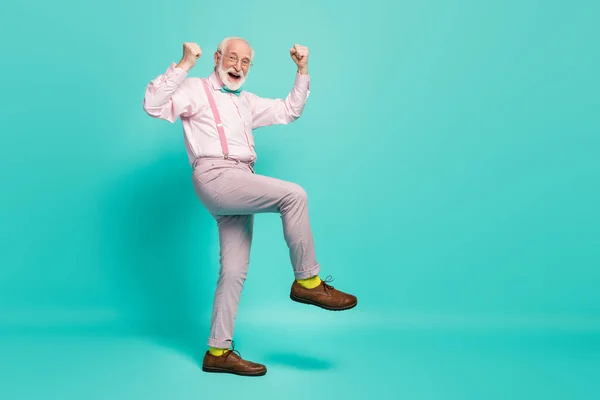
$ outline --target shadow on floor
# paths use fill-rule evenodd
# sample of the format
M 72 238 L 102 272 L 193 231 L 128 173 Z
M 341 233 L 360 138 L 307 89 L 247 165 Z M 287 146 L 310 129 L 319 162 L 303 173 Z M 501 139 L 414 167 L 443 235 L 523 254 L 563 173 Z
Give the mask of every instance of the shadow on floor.
M 284 366 L 302 370 L 326 370 L 331 369 L 334 365 L 332 362 L 322 359 L 309 356 L 292 353 L 272 353 L 266 355 L 263 360 L 267 364 Z

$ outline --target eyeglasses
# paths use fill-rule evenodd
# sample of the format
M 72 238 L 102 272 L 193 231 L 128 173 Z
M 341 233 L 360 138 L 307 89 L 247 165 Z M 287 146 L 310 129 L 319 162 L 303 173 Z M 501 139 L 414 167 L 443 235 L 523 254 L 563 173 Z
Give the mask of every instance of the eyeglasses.
M 239 60 L 238 56 L 235 54 L 229 54 L 225 56 L 224 56 L 229 63 L 233 64 L 237 64 Z M 248 67 L 253 66 L 253 65 L 248 58 L 245 58 L 241 60 L 241 65 L 244 67 Z

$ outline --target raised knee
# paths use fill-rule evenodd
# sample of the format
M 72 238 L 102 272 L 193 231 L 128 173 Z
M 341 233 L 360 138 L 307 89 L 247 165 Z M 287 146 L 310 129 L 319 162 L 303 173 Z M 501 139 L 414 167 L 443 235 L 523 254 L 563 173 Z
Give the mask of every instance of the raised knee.
M 308 196 L 306 192 L 300 185 L 293 183 L 292 183 L 290 187 L 290 189 L 289 196 L 296 201 L 302 202 L 306 202 L 308 200 Z

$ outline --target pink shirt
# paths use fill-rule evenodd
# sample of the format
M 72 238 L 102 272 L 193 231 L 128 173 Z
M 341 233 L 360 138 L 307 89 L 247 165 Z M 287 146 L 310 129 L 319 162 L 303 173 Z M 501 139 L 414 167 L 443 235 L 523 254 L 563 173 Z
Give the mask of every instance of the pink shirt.
M 143 105 L 145 111 L 152 117 L 166 120 L 173 123 L 179 118 L 182 122 L 186 147 L 190 164 L 198 157 L 223 157 L 222 150 L 216 125 L 201 79 L 187 76 L 187 72 L 172 63 L 167 70 L 149 83 L 146 89 Z M 296 74 L 294 86 L 285 99 L 262 98 L 250 92 L 242 91 L 239 97 L 233 94 L 221 92 L 222 82 L 214 70 L 208 78 L 209 85 L 213 90 L 213 94 L 225 132 L 230 153 L 230 157 L 244 161 L 256 161 L 256 155 L 254 147 L 253 129 L 276 124 L 288 124 L 300 117 L 310 92 L 308 75 Z

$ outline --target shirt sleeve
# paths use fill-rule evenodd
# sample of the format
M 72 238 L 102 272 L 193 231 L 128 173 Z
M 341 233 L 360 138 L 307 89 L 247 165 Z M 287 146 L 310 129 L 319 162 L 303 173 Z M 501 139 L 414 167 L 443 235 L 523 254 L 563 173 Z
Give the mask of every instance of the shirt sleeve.
M 152 117 L 166 120 L 172 123 L 176 121 L 178 117 L 189 117 L 197 113 L 199 109 L 197 101 L 194 96 L 196 83 L 191 79 L 187 77 L 188 73 L 184 70 L 176 67 L 176 63 L 171 63 L 167 70 L 162 74 L 158 76 L 147 85 L 143 103 L 143 107 L 146 113 Z
M 259 97 L 253 94 L 251 95 L 252 109 L 252 129 L 256 129 L 262 127 L 277 124 L 288 124 L 296 120 L 301 116 L 310 93 L 310 79 L 309 75 L 302 75 L 297 72 L 294 85 L 292 89 L 285 99 L 276 99 Z

